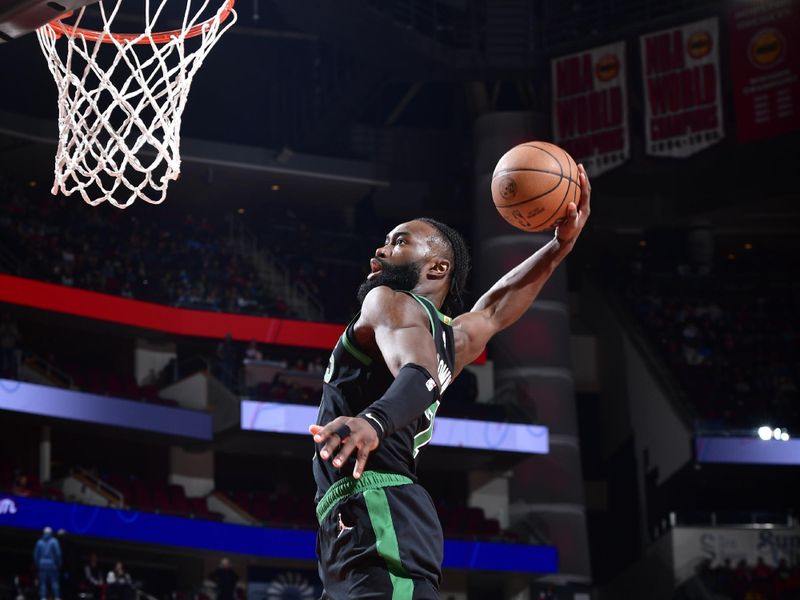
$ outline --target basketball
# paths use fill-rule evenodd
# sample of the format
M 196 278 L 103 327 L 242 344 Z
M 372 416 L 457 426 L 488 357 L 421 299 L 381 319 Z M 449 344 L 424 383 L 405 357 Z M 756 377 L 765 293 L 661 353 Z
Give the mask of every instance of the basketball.
M 515 146 L 500 158 L 493 173 L 491 187 L 494 204 L 501 216 L 516 228 L 530 232 L 542 231 L 552 228 L 566 215 L 569 202 L 578 203 L 580 190 L 577 165 L 567 152 L 554 144 L 538 141 L 532 141 Z

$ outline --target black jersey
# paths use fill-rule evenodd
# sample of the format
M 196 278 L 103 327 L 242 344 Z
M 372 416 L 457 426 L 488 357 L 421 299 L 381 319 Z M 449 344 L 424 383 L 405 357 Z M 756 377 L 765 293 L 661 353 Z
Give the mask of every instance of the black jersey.
M 331 355 L 324 377 L 322 397 L 316 424 L 324 425 L 340 416 L 356 416 L 381 397 L 395 379 L 384 362 L 373 360 L 356 345 L 352 330 L 360 312 L 353 319 L 342 334 Z M 429 443 L 433 432 L 433 423 L 439 404 L 437 400 L 415 421 L 382 440 L 378 448 L 370 454 L 367 463 L 367 470 L 384 471 L 407 476 L 416 482 L 416 461 L 420 448 Z M 414 298 L 427 313 L 437 353 L 438 377 L 442 394 L 451 382 L 455 361 L 455 352 L 451 319 L 440 313 L 432 303 L 425 298 L 409 292 L 405 292 Z M 337 470 L 330 461 L 320 460 L 318 447 L 313 460 L 313 471 L 317 486 L 316 502 L 320 499 L 333 483 L 344 477 L 352 474 L 355 452 L 347 463 Z

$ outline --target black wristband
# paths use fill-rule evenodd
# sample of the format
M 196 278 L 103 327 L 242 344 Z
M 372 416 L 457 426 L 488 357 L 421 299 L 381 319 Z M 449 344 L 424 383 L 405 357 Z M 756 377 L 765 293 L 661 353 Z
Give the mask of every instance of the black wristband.
M 439 388 L 433 376 L 422 366 L 412 363 L 408 363 L 400 369 L 396 378 L 381 398 L 373 403 L 357 416 L 368 421 L 375 429 L 381 439 L 406 426 L 421 416 L 433 403 L 439 399 Z
M 361 413 L 357 416 L 367 421 L 375 430 L 377 434 L 380 442 L 385 436 L 385 426 L 379 418 L 379 417 L 372 412 L 368 410 Z

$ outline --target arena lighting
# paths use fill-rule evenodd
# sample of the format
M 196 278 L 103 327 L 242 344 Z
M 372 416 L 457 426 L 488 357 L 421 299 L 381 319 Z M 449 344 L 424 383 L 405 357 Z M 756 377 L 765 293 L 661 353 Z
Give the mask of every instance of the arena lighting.
M 781 441 L 788 442 L 790 438 L 788 432 L 784 431 L 781 435 Z
M 773 438 L 776 440 L 780 440 L 782 432 L 783 431 L 779 428 L 775 428 L 773 431 Z
M 762 440 L 767 441 L 771 439 L 773 434 L 773 431 L 771 427 L 765 425 L 758 428 L 758 435 Z

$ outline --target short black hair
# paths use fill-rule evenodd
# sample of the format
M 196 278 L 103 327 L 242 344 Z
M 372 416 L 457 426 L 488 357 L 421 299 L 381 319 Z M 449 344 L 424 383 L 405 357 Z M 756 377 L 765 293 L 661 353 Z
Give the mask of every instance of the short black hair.
M 423 222 L 435 228 L 441 235 L 442 239 L 452 252 L 452 264 L 450 272 L 450 289 L 443 303 L 442 312 L 452 316 L 460 314 L 463 310 L 464 294 L 467 277 L 470 267 L 470 255 L 463 237 L 459 232 L 445 224 L 428 217 L 421 217 L 414 220 Z

